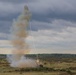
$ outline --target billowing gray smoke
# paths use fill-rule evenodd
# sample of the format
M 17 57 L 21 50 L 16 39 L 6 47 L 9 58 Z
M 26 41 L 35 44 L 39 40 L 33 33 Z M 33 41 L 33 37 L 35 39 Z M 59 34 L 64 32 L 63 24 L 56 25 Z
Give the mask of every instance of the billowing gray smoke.
M 37 65 L 36 61 L 32 59 L 29 59 L 24 56 L 24 54 L 26 54 L 30 51 L 29 48 L 29 47 L 25 41 L 26 41 L 27 33 L 28 35 L 27 28 L 30 18 L 30 16 L 31 16 L 27 6 L 26 7 L 25 5 L 24 10 L 20 16 L 19 15 L 18 19 L 13 21 L 13 24 L 11 28 L 11 35 L 12 33 L 11 38 L 11 44 L 13 45 L 14 49 L 12 52 L 12 55 L 7 55 L 7 58 L 9 62 L 11 67 L 17 67 L 21 68 L 26 67 L 24 68 L 29 67 L 36 67 Z

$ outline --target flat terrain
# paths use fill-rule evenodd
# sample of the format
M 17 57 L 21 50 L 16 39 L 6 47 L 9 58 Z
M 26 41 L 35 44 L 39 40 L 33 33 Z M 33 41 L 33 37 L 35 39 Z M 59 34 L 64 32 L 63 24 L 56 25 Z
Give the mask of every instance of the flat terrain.
M 36 72 L 24 73 L 19 73 L 13 72 L 15 73 L 0 73 L 0 75 L 71 75 L 67 73 L 62 73 L 54 72 L 56 73 L 52 72 L 54 73 L 50 72 L 46 73 L 42 72 Z M 76 75 L 75 73 L 74 75 Z
M 76 75 L 76 55 L 69 55 L 55 54 L 43 54 L 41 55 L 42 54 L 38 55 L 39 57 L 38 58 L 40 61 L 40 66 L 37 68 L 21 68 L 23 69 L 17 68 L 13 68 L 9 66 L 9 64 L 6 59 L 6 55 L 0 55 L 0 75 Z M 26 55 L 26 57 L 32 58 L 36 60 L 36 55 Z

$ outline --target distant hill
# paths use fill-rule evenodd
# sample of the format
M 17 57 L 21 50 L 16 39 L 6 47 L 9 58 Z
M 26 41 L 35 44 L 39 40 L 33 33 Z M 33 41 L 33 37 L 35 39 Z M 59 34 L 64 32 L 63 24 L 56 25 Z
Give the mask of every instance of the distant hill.
M 76 58 L 76 54 L 27 54 L 29 55 L 24 55 L 27 57 L 36 58 L 37 55 L 38 55 L 39 58 Z M 0 54 L 0 58 L 6 58 L 6 55 L 4 54 Z

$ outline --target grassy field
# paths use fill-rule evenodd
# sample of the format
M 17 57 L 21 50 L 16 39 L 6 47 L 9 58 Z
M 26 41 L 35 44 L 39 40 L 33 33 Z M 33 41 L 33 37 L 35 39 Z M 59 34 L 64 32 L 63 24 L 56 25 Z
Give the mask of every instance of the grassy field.
M 6 59 L 6 56 L 1 55 L 0 58 L 0 75 L 76 75 L 76 56 L 67 55 L 69 56 L 65 55 L 61 56 L 62 55 L 48 55 L 44 54 L 46 55 L 39 55 L 40 62 L 41 62 L 43 66 L 36 68 L 23 68 L 21 69 L 17 68 L 13 68 L 9 66 L 9 64 Z M 35 59 L 36 59 L 36 56 L 34 55 L 30 55 L 28 56 L 27 54 L 27 56 L 32 58 Z
M 51 72 L 46 73 L 44 72 L 36 72 L 24 73 L 19 73 L 13 72 L 15 73 L 0 73 L 0 75 L 59 75 L 58 71 L 57 73 Z

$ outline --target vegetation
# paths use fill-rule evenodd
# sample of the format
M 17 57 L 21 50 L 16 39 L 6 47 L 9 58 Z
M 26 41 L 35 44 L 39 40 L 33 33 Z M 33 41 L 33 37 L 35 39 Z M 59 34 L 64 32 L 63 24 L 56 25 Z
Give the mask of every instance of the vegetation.
M 18 68 L 13 68 L 9 66 L 9 64 L 6 59 L 6 55 L 0 55 L 0 75 L 14 75 L 12 74 L 17 75 L 21 75 L 19 74 L 23 75 L 27 74 L 25 75 L 76 75 L 76 55 L 74 54 L 75 55 L 71 54 L 38 54 L 38 58 L 42 64 L 41 63 L 40 67 L 36 68 L 20 68 L 22 69 Z M 30 55 L 26 55 L 26 57 L 36 59 L 37 54 L 36 56 L 36 54 L 32 54 Z

